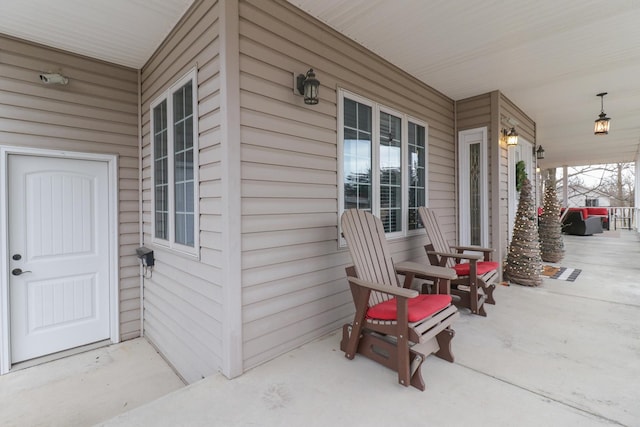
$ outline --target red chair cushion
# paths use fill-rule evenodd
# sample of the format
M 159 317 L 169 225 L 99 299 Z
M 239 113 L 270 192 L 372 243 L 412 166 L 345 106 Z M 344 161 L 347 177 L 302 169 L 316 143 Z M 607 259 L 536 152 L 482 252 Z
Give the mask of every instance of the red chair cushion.
M 587 210 L 589 214 L 589 215 L 608 216 L 608 210 L 607 208 L 599 207 L 588 207 Z
M 499 263 L 491 261 L 481 261 L 477 263 L 477 275 L 482 275 L 488 272 L 499 269 Z M 462 276 L 468 276 L 470 273 L 470 263 L 462 263 L 461 264 L 457 264 L 453 267 L 456 271 L 457 275 Z
M 581 208 L 569 208 L 570 213 L 572 211 L 582 212 L 582 219 L 585 220 L 589 217 L 589 211 L 585 206 L 584 208 L 580 207 Z
M 451 302 L 451 295 L 436 294 L 434 295 L 421 294 L 416 297 L 408 299 L 408 322 L 416 322 L 425 318 L 447 307 Z M 391 299 L 371 307 L 367 311 L 367 318 L 381 320 L 397 320 L 397 307 L 396 298 Z

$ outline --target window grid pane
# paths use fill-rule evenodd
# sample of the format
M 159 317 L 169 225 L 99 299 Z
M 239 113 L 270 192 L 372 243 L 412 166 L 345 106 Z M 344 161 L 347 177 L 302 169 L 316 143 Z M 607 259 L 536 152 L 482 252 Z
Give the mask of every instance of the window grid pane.
M 426 179 L 425 175 L 426 155 L 426 131 L 425 127 L 409 122 L 408 125 L 409 134 L 408 138 L 408 154 L 409 178 L 408 191 L 409 199 L 408 208 L 408 230 L 414 230 L 422 227 L 417 212 L 417 208 L 425 205 Z
M 372 207 L 371 177 L 372 167 L 372 128 L 371 123 L 372 109 L 368 106 L 346 98 L 344 98 L 343 154 L 344 162 L 343 168 L 344 174 L 344 209 L 354 208 L 371 211 Z
M 174 174 L 175 230 L 175 242 L 193 247 L 195 243 L 194 216 L 194 190 L 193 107 L 192 83 L 189 82 L 173 94 L 174 162 Z
M 401 137 L 401 129 L 402 122 L 401 118 L 382 112 L 380 114 L 380 141 L 379 145 L 380 165 L 380 217 L 387 233 L 401 231 L 402 229 L 402 187 L 401 148 L 402 144 Z
M 153 133 L 154 151 L 154 181 L 155 201 L 154 205 L 155 217 L 155 237 L 164 240 L 168 239 L 169 200 L 168 193 L 168 167 L 167 114 L 167 102 L 165 100 L 153 109 L 154 125 Z

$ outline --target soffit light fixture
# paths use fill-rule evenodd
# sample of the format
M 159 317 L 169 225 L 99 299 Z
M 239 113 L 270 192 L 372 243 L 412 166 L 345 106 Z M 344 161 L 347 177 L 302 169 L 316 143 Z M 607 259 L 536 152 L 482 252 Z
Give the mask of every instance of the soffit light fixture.
M 544 159 L 545 151 L 542 146 L 539 146 L 535 153 L 536 153 L 536 158 L 539 160 Z
M 42 83 L 46 84 L 63 85 L 67 85 L 68 83 L 68 78 L 67 78 L 62 75 L 58 73 L 43 73 L 39 75 L 39 77 Z
M 608 134 L 610 126 L 610 118 L 606 117 L 603 107 L 603 99 L 607 92 L 603 92 L 596 95 L 596 96 L 601 97 L 601 112 L 595 122 L 594 135 L 604 135 Z
M 314 69 L 310 69 L 306 74 L 299 74 L 296 78 L 296 83 L 297 89 L 300 94 L 304 96 L 304 101 L 306 104 L 313 105 L 318 104 L 319 100 L 318 94 L 320 82 L 315 78 L 315 74 L 313 70 Z
M 506 145 L 509 147 L 513 146 L 517 146 L 518 142 L 518 134 L 513 125 L 508 131 L 506 128 L 502 130 L 503 137 L 506 142 Z

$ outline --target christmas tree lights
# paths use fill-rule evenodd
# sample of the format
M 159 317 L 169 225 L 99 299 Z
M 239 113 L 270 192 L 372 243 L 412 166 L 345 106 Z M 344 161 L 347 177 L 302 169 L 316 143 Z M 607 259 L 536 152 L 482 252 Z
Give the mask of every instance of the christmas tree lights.
M 505 273 L 506 277 L 510 282 L 528 286 L 538 286 L 542 284 L 541 272 L 542 270 L 542 261 L 540 253 L 540 245 L 538 233 L 537 218 L 537 211 L 533 200 L 532 187 L 529 179 L 525 178 L 520 193 L 520 198 L 516 215 L 515 222 L 505 268 Z
M 539 229 L 539 233 L 541 249 L 541 257 L 543 261 L 555 263 L 561 261 L 564 255 L 564 244 L 561 232 L 562 229 L 560 221 L 560 206 L 555 187 L 555 182 L 547 181 L 544 197 L 543 206 L 543 212 L 540 220 Z

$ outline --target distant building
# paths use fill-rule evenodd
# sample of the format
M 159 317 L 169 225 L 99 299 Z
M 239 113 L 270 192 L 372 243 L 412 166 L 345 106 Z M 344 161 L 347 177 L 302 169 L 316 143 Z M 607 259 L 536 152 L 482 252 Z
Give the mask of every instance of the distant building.
M 592 189 L 579 185 L 570 185 L 568 187 L 568 207 L 596 206 L 607 207 L 611 206 L 609 195 L 596 189 Z

